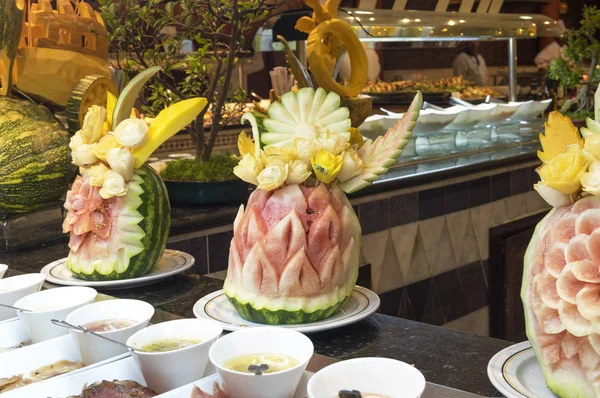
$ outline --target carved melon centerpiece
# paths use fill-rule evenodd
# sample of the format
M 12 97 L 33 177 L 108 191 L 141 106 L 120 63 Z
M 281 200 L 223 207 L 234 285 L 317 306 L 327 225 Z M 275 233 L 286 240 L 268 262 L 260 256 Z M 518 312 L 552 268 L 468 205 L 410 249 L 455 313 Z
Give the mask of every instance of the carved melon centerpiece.
M 71 139 L 70 145 L 74 164 L 79 167 L 80 172 L 67 195 L 65 206 L 68 212 L 63 224 L 63 231 L 70 234 L 67 266 L 76 277 L 87 280 L 110 280 L 134 278 L 150 272 L 159 261 L 165 249 L 170 225 L 170 208 L 166 189 L 160 177 L 144 161 L 165 141 L 193 121 L 206 105 L 205 98 L 194 98 L 178 102 L 161 111 L 150 124 L 138 117 L 133 105 L 144 83 L 160 69 L 156 67 L 144 71 L 131 80 L 118 99 L 108 93 L 107 107 L 91 106 L 85 116 L 82 127 Z
M 340 106 L 341 99 L 338 94 L 323 89 L 301 88 L 297 92 L 289 91 L 269 107 L 268 114 L 246 113 L 241 120 L 251 122 L 254 142 L 242 131 L 238 141 L 241 159 L 233 172 L 242 179 L 257 186 L 246 206 L 242 205 L 234 222 L 234 236 L 231 243 L 228 271 L 224 286 L 225 293 L 240 315 L 250 321 L 268 324 L 288 324 L 312 322 L 327 318 L 336 313 L 351 294 L 357 280 L 361 239 L 360 223 L 346 195 L 368 186 L 394 163 L 411 135 L 422 104 L 421 93 L 417 94 L 410 108 L 401 120 L 382 137 L 364 142 L 357 130 L 351 128 L 349 109 Z

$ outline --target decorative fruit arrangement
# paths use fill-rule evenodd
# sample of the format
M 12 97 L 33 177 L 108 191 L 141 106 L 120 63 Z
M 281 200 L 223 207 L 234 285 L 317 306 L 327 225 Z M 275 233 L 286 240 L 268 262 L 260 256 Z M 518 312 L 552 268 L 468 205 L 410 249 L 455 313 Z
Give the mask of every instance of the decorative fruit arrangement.
M 126 86 L 117 100 L 109 93 L 106 107 L 91 106 L 86 114 L 81 129 L 71 138 L 72 162 L 79 167 L 79 174 L 67 195 L 65 206 L 68 212 L 63 225 L 64 232 L 70 233 L 69 252 L 67 267 L 79 278 L 87 280 L 109 280 L 133 278 L 150 272 L 160 259 L 166 246 L 170 223 L 170 210 L 168 197 L 162 179 L 145 162 L 158 146 L 193 121 L 206 105 L 205 98 L 194 98 L 178 102 L 161 111 L 150 124 L 138 118 L 133 104 L 145 82 L 157 72 L 160 68 L 150 68 L 139 74 Z
M 272 324 L 313 322 L 334 315 L 351 294 L 357 279 L 361 238 L 361 226 L 345 194 L 354 192 L 371 184 L 395 162 L 412 133 L 422 104 L 422 95 L 418 93 L 402 119 L 382 137 L 364 142 L 357 129 L 350 128 L 349 109 L 340 106 L 341 97 L 333 91 L 328 93 L 322 88 L 314 89 L 305 87 L 284 94 L 268 108 L 268 115 L 246 113 L 241 120 L 252 123 L 253 141 L 243 132 L 239 135 L 238 145 L 242 158 L 233 171 L 241 179 L 258 187 L 251 195 L 246 206 L 242 205 L 234 222 L 234 237 L 231 243 L 229 265 L 224 287 L 225 294 L 241 316 L 250 321 Z
M 75 173 L 75 168 L 71 163 L 69 145 L 69 134 L 46 107 L 29 102 L 0 96 L 0 215 L 29 212 L 43 207 L 59 199 L 67 189 Z
M 600 369 L 600 140 L 600 89 L 596 93 L 595 120 L 587 118 L 587 128 L 576 129 L 568 118 L 556 112 L 551 112 L 545 129 L 545 135 L 540 135 L 543 150 L 537 153 L 544 164 L 537 169 L 542 181 L 534 186 L 542 197 L 554 208 L 537 226 L 525 256 L 521 296 L 524 304 L 527 334 L 542 367 L 547 384 L 551 390 L 561 397 L 600 397 L 600 383 L 596 375 Z
M 295 29 L 308 34 L 307 49 L 307 55 L 310 71 L 318 86 L 329 92 L 337 93 L 342 99 L 343 105 L 350 109 L 352 127 L 358 127 L 368 117 L 372 108 L 371 98 L 360 94 L 366 84 L 368 79 L 367 58 L 365 50 L 352 29 L 347 23 L 337 18 L 339 0 L 327 0 L 324 6 L 317 0 L 304 0 L 314 11 L 312 17 L 303 17 L 298 20 Z M 314 88 L 313 82 L 307 70 L 294 55 L 286 41 L 279 35 L 278 40 L 283 41 L 285 48 L 287 65 L 297 84 L 298 88 Z M 338 83 L 335 79 L 338 67 L 342 59 L 345 50 L 347 50 L 351 65 L 351 75 L 348 84 Z M 274 88 L 288 87 L 291 81 L 286 73 L 280 74 L 273 71 L 271 75 Z M 282 90 L 280 89 L 275 92 L 280 96 Z

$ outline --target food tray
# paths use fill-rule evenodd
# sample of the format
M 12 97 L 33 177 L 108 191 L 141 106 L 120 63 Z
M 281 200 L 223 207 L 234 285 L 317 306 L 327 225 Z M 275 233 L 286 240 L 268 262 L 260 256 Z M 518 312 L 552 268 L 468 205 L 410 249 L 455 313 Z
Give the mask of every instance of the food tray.
M 83 388 L 87 385 L 104 380 L 133 380 L 145 386 L 146 383 L 133 357 L 129 354 L 123 354 L 123 355 L 62 375 L 33 384 L 22 387 L 2 394 L 2 398 L 43 397 L 50 397 L 55 398 L 81 394 Z
M 74 362 L 78 362 L 82 360 L 78 348 L 70 335 L 66 335 L 56 338 L 0 354 L 0 379 L 10 377 L 21 374 L 26 378 L 32 372 L 44 366 L 52 364 L 62 360 L 66 360 Z M 17 392 L 30 386 L 26 386 L 13 390 Z M 2 397 L 8 396 L 9 392 L 2 393 Z M 41 381 L 33 385 L 46 382 L 47 381 Z

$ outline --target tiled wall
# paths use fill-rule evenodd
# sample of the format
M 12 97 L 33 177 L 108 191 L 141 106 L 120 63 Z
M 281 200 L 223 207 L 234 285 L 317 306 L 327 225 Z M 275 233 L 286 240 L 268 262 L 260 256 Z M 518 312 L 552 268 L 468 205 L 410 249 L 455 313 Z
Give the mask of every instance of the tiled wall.
M 414 188 L 355 200 L 353 204 L 360 220 L 363 232 L 361 263 L 369 266 L 361 267 L 360 284 L 368 286 L 380 295 L 382 302 L 380 312 L 387 314 L 484 335 L 488 334 L 488 291 L 487 280 L 489 228 L 534 213 L 547 210 L 548 206 L 531 187 L 538 180 L 534 163 L 519 167 L 501 169 L 486 175 L 475 175 Z M 168 247 L 189 252 L 196 258 L 195 271 L 224 279 L 226 273 L 229 243 L 232 237 L 231 225 L 219 229 L 200 232 L 203 236 L 171 243 Z

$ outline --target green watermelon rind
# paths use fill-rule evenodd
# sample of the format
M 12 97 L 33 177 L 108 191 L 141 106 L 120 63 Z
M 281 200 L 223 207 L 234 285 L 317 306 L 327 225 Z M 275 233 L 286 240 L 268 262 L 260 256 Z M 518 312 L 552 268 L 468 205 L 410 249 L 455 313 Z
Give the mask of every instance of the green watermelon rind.
M 521 292 L 521 299 L 524 305 L 524 314 L 525 318 L 526 334 L 535 352 L 543 372 L 546 383 L 549 389 L 560 397 L 567 398 L 594 398 L 595 394 L 585 379 L 582 381 L 570 374 L 558 371 L 552 372 L 550 368 L 540 359 L 543 358 L 541 349 L 537 341 L 537 337 L 534 330 L 535 324 L 535 316 L 532 310 L 528 308 L 527 301 L 528 288 L 531 275 L 529 269 L 533 264 L 538 243 L 541 238 L 543 233 L 556 210 L 552 209 L 537 225 L 526 251 L 524 258 L 524 265 Z
M 316 297 L 270 298 L 246 291 L 240 286 L 236 286 L 230 279 L 226 279 L 223 290 L 229 301 L 242 317 L 248 321 L 270 325 L 289 324 L 309 323 L 327 319 L 336 313 L 345 303 L 352 294 L 355 285 L 358 278 L 358 266 L 353 271 L 345 285 L 334 292 Z
M 158 174 L 146 165 L 136 171 L 143 181 L 140 186 L 152 188 L 144 191 L 140 196 L 142 203 L 136 210 L 143 216 L 143 220 L 138 224 L 145 233 L 141 241 L 144 250 L 130 258 L 128 268 L 122 272 L 113 271 L 107 274 L 95 270 L 91 273 L 75 272 L 70 255 L 67 261 L 67 268 L 73 273 L 76 278 L 89 281 L 105 281 L 129 279 L 138 277 L 148 274 L 158 264 L 165 250 L 170 227 L 170 206 L 169 201 L 164 183 Z
M 293 311 L 281 310 L 277 310 L 273 311 L 265 308 L 259 309 L 254 308 L 251 303 L 242 303 L 234 298 L 227 296 L 229 301 L 241 317 L 248 321 L 258 323 L 270 325 L 299 324 L 317 322 L 329 318 L 339 311 L 348 299 L 348 297 L 337 303 L 327 308 L 308 313 L 302 310 Z

